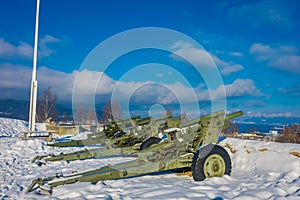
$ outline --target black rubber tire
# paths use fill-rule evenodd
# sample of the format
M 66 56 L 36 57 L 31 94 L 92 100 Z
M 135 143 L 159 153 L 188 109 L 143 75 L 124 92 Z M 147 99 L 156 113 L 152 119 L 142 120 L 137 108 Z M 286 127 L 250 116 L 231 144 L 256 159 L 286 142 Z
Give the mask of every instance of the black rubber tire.
M 208 145 L 203 147 L 196 152 L 193 158 L 191 169 L 193 178 L 196 181 L 202 181 L 207 178 L 204 171 L 205 169 L 204 164 L 208 158 L 212 155 L 216 154 L 222 157 L 224 161 L 225 165 L 225 170 L 224 174 L 229 175 L 230 175 L 232 167 L 231 160 L 229 155 L 227 151 L 222 147 L 218 145 L 210 144 Z
M 126 135 L 126 133 L 122 131 L 118 131 L 120 132 L 115 133 L 112 139 L 120 138 Z
M 140 150 L 146 149 L 153 145 L 154 144 L 159 144 L 161 140 L 161 138 L 155 137 L 151 137 L 147 139 L 140 145 Z

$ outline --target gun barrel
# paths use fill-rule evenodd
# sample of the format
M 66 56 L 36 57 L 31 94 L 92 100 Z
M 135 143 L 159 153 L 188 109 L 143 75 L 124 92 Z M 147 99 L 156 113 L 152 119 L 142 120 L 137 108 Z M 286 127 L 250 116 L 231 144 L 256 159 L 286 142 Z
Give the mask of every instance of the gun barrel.
M 220 116 L 224 116 L 224 111 L 218 111 L 216 112 L 215 112 L 211 114 L 205 115 L 200 117 L 186 122 L 180 125 L 180 127 L 185 127 L 194 125 L 198 124 L 203 120 L 210 120 L 212 118 Z
M 211 114 L 205 115 L 201 117 L 188 121 L 180 125 L 180 127 L 185 127 L 195 125 L 201 122 L 202 121 L 211 120 L 209 119 L 221 116 L 224 117 L 224 113 L 226 113 L 222 110 L 223 111 L 218 111 Z M 227 115 L 222 119 L 229 120 L 243 115 L 243 113 L 242 111 L 238 111 Z
M 229 120 L 243 115 L 243 112 L 242 111 L 239 111 L 232 113 L 225 116 L 225 120 Z
M 169 114 L 156 118 L 152 118 L 153 121 L 164 120 L 164 119 L 172 117 L 170 114 Z

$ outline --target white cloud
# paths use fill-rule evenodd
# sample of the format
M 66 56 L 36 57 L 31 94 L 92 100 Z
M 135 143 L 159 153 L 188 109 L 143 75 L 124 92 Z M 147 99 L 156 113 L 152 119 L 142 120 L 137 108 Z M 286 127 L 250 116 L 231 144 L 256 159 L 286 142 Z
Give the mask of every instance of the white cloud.
M 59 100 L 66 100 L 71 101 L 73 91 L 76 90 L 77 94 L 82 96 L 97 95 L 109 95 L 114 92 L 119 92 L 117 98 L 123 100 L 134 95 L 134 101 L 153 102 L 165 104 L 174 103 L 178 101 L 182 103 L 191 103 L 197 101 L 208 101 L 217 99 L 222 97 L 225 88 L 228 98 L 233 97 L 260 95 L 260 91 L 255 86 L 253 81 L 249 79 L 238 79 L 231 84 L 221 86 L 215 90 L 209 90 L 205 88 L 205 85 L 201 84 L 196 88 L 188 87 L 179 82 L 176 82 L 172 84 L 160 84 L 152 82 L 124 82 L 114 80 L 102 72 L 89 71 L 85 70 L 81 71 L 76 70 L 71 73 L 67 73 L 54 70 L 44 67 L 40 67 L 37 72 L 38 85 L 39 91 L 42 91 L 50 86 L 53 92 L 57 93 Z M 22 94 L 29 95 L 31 76 L 31 68 L 7 64 L 2 64 L 0 67 L 0 87 L 2 91 L 10 91 L 10 97 L 6 96 L 0 95 L 1 98 L 15 98 L 20 96 L 20 90 L 23 90 Z M 76 88 L 74 88 L 74 81 L 77 81 Z
M 31 70 L 30 68 L 19 65 L 12 65 L 8 63 L 3 63 L 5 64 L 1 64 L 0 69 L 0 86 L 1 88 L 6 90 L 15 89 L 24 89 L 28 88 L 30 83 L 31 77 Z
M 253 27 L 257 27 L 267 25 L 277 26 L 285 28 L 291 28 L 293 23 L 292 16 L 294 9 L 291 5 L 286 3 L 286 1 L 280 0 L 261 0 L 263 1 L 253 2 L 237 6 L 231 8 L 228 13 L 229 13 L 228 17 L 234 21 L 242 22 L 244 25 L 245 21 Z
M 172 46 L 173 52 L 171 55 L 172 58 L 180 60 L 181 58 L 174 54 L 178 54 L 179 56 L 187 58 L 191 63 L 192 64 L 196 66 L 209 67 L 213 68 L 215 63 L 218 68 L 219 68 L 222 75 L 229 75 L 232 73 L 243 70 L 244 69 L 242 65 L 231 62 L 227 62 L 222 60 L 215 55 L 211 54 L 209 54 L 203 49 L 197 48 L 192 45 L 192 44 L 181 41 L 178 41 Z M 241 56 L 243 55 L 239 52 L 232 52 L 228 53 L 231 54 L 235 56 Z
M 137 88 L 147 85 L 137 92 L 137 99 L 145 101 L 152 99 L 158 102 L 163 103 L 174 103 L 177 99 L 181 102 L 185 102 L 204 101 L 216 100 L 222 98 L 225 90 L 227 98 L 235 97 L 252 96 L 258 96 L 262 95 L 259 89 L 254 85 L 254 81 L 250 79 L 237 79 L 231 84 L 223 85 L 219 86 L 219 88 L 215 90 L 208 89 L 202 84 L 195 88 L 189 88 L 178 82 L 171 84 L 163 84 L 162 87 L 157 87 L 157 84 L 153 83 L 144 83 L 140 82 L 130 86 L 126 83 L 122 82 L 120 88 L 125 91 L 129 91 L 131 87 L 132 88 Z M 156 98 L 152 98 L 155 96 Z
M 243 57 L 244 56 L 243 53 L 239 52 L 229 52 L 229 55 L 239 57 Z
M 16 47 L 16 52 L 18 57 L 23 58 L 32 58 L 33 49 L 32 46 L 31 47 L 28 43 L 24 42 L 20 42 L 20 45 Z
M 31 59 L 32 59 L 33 55 L 33 46 L 23 41 L 20 41 L 18 45 L 14 45 L 0 38 L 0 58 L 10 59 L 12 58 Z M 50 48 L 48 46 L 49 43 L 53 43 L 58 42 L 61 40 L 59 39 L 49 35 L 44 36 L 46 37 L 40 39 L 39 46 L 38 50 L 39 50 L 38 54 L 39 58 L 51 55 L 54 51 Z
M 163 74 L 159 73 L 158 72 L 155 76 L 159 78 L 163 78 L 165 76 Z
M 4 39 L 0 39 L 0 58 L 12 58 L 16 57 L 19 58 L 23 58 L 27 59 L 32 57 L 33 48 L 27 43 L 25 42 L 19 42 L 19 45 L 15 46 L 5 41 Z
M 259 89 L 254 85 L 254 81 L 250 79 L 237 79 L 231 84 L 229 84 L 221 86 L 216 90 L 215 91 L 211 91 L 212 97 L 215 99 L 220 97 L 220 95 L 222 95 L 224 89 L 225 89 L 227 98 L 234 97 L 253 96 L 258 96 L 262 95 Z
M 244 96 L 260 96 L 261 94 L 260 90 L 254 85 L 254 81 L 250 79 L 236 79 L 232 84 L 226 85 L 225 84 L 225 88 L 227 96 L 233 97 Z
M 232 56 L 237 57 L 244 57 L 243 53 L 241 52 L 227 52 L 219 50 L 216 50 L 215 53 L 218 54 L 223 54 Z
M 232 73 L 240 71 L 244 69 L 244 67 L 242 65 L 228 62 L 226 62 L 218 58 L 217 56 L 213 55 L 213 59 L 221 71 L 221 74 L 227 76 L 231 74 Z
M 172 51 L 173 49 L 173 54 L 171 54 L 171 57 L 175 59 L 181 60 L 182 58 L 186 58 L 192 65 L 200 67 L 214 67 L 213 61 L 212 60 L 209 54 L 203 49 L 197 48 L 190 43 L 185 42 L 181 41 L 177 41 L 171 48 Z M 178 55 L 182 57 L 180 57 L 176 56 Z
M 30 94 L 29 88 L 30 88 L 31 73 L 31 69 L 30 68 L 19 65 L 13 65 L 6 63 L 2 63 L 4 64 L 0 64 L 0 98 L 3 99 L 28 99 Z
M 15 53 L 14 49 L 15 47 L 9 43 L 5 41 L 6 40 L 0 38 L 0 57 L 5 58 L 13 56 Z
M 71 73 L 67 73 L 49 69 L 50 68 L 44 67 L 39 68 L 37 73 L 38 77 L 39 84 L 45 87 L 51 86 L 56 93 L 58 94 L 59 98 L 66 100 L 71 100 L 72 94 L 76 89 L 76 94 L 79 94 L 83 96 L 90 95 L 104 95 L 109 94 L 113 91 L 116 81 L 115 81 L 102 72 L 90 71 L 86 70 L 80 71 L 75 70 Z M 76 86 L 73 85 L 76 80 Z
M 264 112 L 265 113 L 259 112 L 248 111 L 246 114 L 247 116 L 252 117 L 264 117 L 268 118 L 279 117 L 291 117 L 296 116 L 293 113 L 289 112 L 272 112 L 268 113 Z
M 296 84 L 292 85 L 288 88 L 278 88 L 277 91 L 286 95 L 290 95 L 295 97 L 298 96 L 296 97 L 300 96 L 300 84 Z
M 254 100 L 250 100 L 245 103 L 246 106 L 249 107 L 264 107 L 265 105 L 265 101 L 261 99 L 252 99 Z
M 298 55 L 298 50 L 295 46 L 289 45 L 265 45 L 260 43 L 256 43 L 252 45 L 250 49 L 250 53 L 253 54 L 258 62 L 266 62 L 268 66 L 295 73 L 300 73 L 300 55 Z
M 51 55 L 54 51 L 53 50 L 49 48 L 47 44 L 51 43 L 55 43 L 60 41 L 61 40 L 50 35 L 45 35 L 44 38 L 41 39 L 39 43 L 39 56 L 43 57 Z

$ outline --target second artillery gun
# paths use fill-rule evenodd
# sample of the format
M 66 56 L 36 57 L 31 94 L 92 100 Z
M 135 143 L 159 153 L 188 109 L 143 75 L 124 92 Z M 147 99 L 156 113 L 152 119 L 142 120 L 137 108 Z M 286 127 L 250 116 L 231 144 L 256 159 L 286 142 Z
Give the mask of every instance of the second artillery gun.
M 88 146 L 92 144 L 103 145 L 99 148 L 89 149 L 86 148 L 83 150 L 65 154 L 63 152 L 57 155 L 51 154 L 39 156 L 35 156 L 32 161 L 40 165 L 46 164 L 47 161 L 69 161 L 96 158 L 103 156 L 114 156 L 126 153 L 133 153 L 145 148 L 147 148 L 153 144 L 158 144 L 163 139 L 158 137 L 159 132 L 165 129 L 179 126 L 182 117 L 171 118 L 171 115 L 162 116 L 162 117 L 154 118 L 147 117 L 145 118 L 135 117 L 117 121 L 113 121 L 113 122 L 104 126 L 104 131 L 95 133 L 88 134 L 88 138 L 83 140 L 73 140 L 48 144 L 48 146 L 61 147 Z
M 225 116 L 225 111 L 219 111 L 181 124 L 176 128 L 172 128 L 166 129 L 163 133 L 165 139 L 158 144 L 153 145 L 135 152 L 129 152 L 127 156 L 131 156 L 136 158 L 135 160 L 114 165 L 105 166 L 98 169 L 68 175 L 58 174 L 52 177 L 40 178 L 33 180 L 27 191 L 28 192 L 38 189 L 41 193 L 52 194 L 52 187 L 79 182 L 95 182 L 114 179 L 131 177 L 161 171 L 183 168 L 191 168 L 194 181 L 200 181 L 206 178 L 221 176 L 231 173 L 231 160 L 226 150 L 218 144 L 219 135 L 226 124 L 226 120 L 232 119 L 242 115 L 242 110 Z M 152 140 L 149 137 L 148 141 Z
M 161 129 L 166 128 L 166 120 L 172 116 L 170 115 L 155 118 L 148 117 L 144 118 L 140 118 L 140 116 L 137 116 L 125 119 L 114 121 L 104 125 L 102 131 L 88 134 L 86 139 L 65 141 L 63 142 L 48 143 L 47 146 L 60 147 L 80 147 L 92 145 L 104 144 L 109 139 L 115 141 L 111 143 L 118 143 L 120 147 L 120 145 L 126 146 L 125 142 L 129 144 L 127 146 L 137 143 L 141 142 L 151 136 L 151 133 L 154 132 L 154 129 Z M 122 140 L 119 139 L 122 138 Z

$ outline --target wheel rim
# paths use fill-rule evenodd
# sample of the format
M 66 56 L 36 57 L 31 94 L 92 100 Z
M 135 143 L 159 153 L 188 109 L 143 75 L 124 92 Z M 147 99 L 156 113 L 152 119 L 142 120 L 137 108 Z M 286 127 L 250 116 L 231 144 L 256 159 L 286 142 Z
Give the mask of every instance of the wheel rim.
M 207 178 L 212 177 L 216 177 L 223 176 L 225 173 L 226 168 L 224 159 L 219 155 L 217 154 L 212 154 L 205 160 L 204 165 L 204 173 Z

